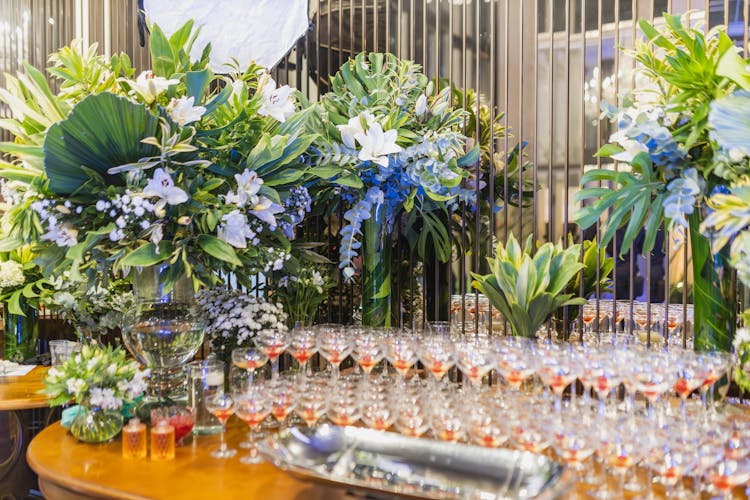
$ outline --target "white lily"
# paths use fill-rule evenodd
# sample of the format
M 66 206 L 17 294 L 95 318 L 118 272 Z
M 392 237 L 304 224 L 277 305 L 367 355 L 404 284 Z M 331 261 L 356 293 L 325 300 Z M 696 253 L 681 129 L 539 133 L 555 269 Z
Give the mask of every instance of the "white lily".
M 263 183 L 263 179 L 258 176 L 256 172 L 247 169 L 240 174 L 235 174 L 235 179 L 238 185 L 237 193 L 229 191 L 225 198 L 226 203 L 230 204 L 234 204 L 242 208 L 248 204 L 254 205 L 259 202 L 257 195 Z
M 283 213 L 285 208 L 273 202 L 265 196 L 260 196 L 258 201 L 248 210 L 259 219 L 270 226 L 275 227 L 277 223 L 275 218 L 275 214 Z
M 175 85 L 179 83 L 179 80 L 175 79 L 167 79 L 163 77 L 158 77 L 154 75 L 152 71 L 145 71 L 140 73 L 135 82 L 131 82 L 131 85 L 136 92 L 149 104 L 153 102 L 159 95 L 167 90 L 170 85 Z
M 276 88 L 276 83 L 273 79 L 269 78 L 267 82 L 262 88 L 263 102 L 257 113 L 263 116 L 270 116 L 282 123 L 287 119 L 294 114 L 295 110 L 294 100 L 292 98 L 295 90 L 286 85 Z
M 172 119 L 181 126 L 197 121 L 206 113 L 206 108 L 202 106 L 194 106 L 194 97 L 188 97 L 184 96 L 178 99 L 174 98 L 171 100 L 166 109 Z
M 425 115 L 427 111 L 427 97 L 425 94 L 421 94 L 416 102 L 415 109 L 415 113 L 417 117 L 421 117 Z
M 218 237 L 227 243 L 237 248 L 247 248 L 247 239 L 251 239 L 255 237 L 255 233 L 249 227 L 247 221 L 246 216 L 238 210 L 234 210 L 222 217 L 222 222 L 219 226 L 217 232 Z
M 384 132 L 379 123 L 373 123 L 366 133 L 355 134 L 355 138 L 362 147 L 359 153 L 358 158 L 363 161 L 372 161 L 386 168 L 389 161 L 387 155 L 400 152 L 403 149 L 395 143 L 398 137 L 398 131 L 394 129 L 390 130 Z
M 355 135 L 365 133 L 365 129 L 362 124 L 363 120 L 368 130 L 376 121 L 375 117 L 369 111 L 365 111 L 358 116 L 350 119 L 347 125 L 339 125 L 337 126 L 342 136 L 343 143 L 348 147 L 354 149 L 356 148 Z
M 175 186 L 172 177 L 165 171 L 161 167 L 154 170 L 153 176 L 148 182 L 143 191 L 143 195 L 157 197 L 160 199 L 154 205 L 154 212 L 158 215 L 162 214 L 166 205 L 177 205 L 186 202 L 189 198 L 186 192 L 180 188 Z

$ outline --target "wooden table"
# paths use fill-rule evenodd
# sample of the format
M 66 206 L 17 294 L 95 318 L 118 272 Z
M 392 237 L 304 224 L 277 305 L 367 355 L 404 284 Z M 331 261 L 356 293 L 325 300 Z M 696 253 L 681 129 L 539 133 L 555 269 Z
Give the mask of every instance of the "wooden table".
M 37 489 L 36 476 L 25 461 L 26 450 L 33 436 L 34 429 L 46 425 L 53 414 L 49 408 L 48 397 L 37 392 L 44 387 L 43 380 L 48 370 L 48 367 L 37 367 L 24 376 L 0 376 L 0 417 L 4 431 L 7 425 L 7 442 L 5 447 L 9 454 L 0 458 L 0 490 L 10 498 L 26 498 L 30 492 Z
M 193 444 L 177 448 L 175 460 L 167 462 L 153 462 L 149 460 L 126 460 L 121 457 L 121 443 L 119 438 L 109 443 L 98 445 L 81 444 L 56 422 L 38 434 L 29 446 L 27 457 L 29 464 L 38 475 L 41 491 L 48 500 L 99 499 L 195 499 L 232 498 L 287 500 L 334 500 L 346 498 L 346 491 L 302 482 L 269 464 L 243 465 L 238 459 L 246 450 L 238 449 L 238 455 L 229 459 L 215 459 L 209 456 L 210 450 L 218 446 L 219 436 L 200 436 L 193 439 Z M 230 421 L 230 428 L 227 435 L 228 443 L 234 448 L 246 435 L 246 425 Z

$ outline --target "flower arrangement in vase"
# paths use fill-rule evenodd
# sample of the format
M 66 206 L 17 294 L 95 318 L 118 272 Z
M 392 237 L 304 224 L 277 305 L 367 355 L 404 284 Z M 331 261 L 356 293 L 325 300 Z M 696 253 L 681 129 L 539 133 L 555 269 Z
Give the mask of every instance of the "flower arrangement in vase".
M 620 108 L 605 107 L 605 111 L 618 128 L 598 154 L 629 165 L 614 169 L 594 169 L 586 172 L 581 181 L 583 188 L 574 198 L 588 203 L 576 215 L 576 221 L 584 228 L 591 226 L 605 213 L 609 213 L 599 243 L 603 246 L 609 244 L 618 228 L 626 226 L 622 240 L 618 242 L 620 254 L 628 252 L 640 230 L 644 230 L 642 253 L 649 253 L 655 244 L 657 232 L 664 221 L 676 240 L 687 240 L 678 236 L 689 230 L 694 278 L 695 350 L 730 350 L 736 323 L 735 288 L 731 278 L 727 248 L 713 253 L 709 239 L 700 230 L 707 211 L 706 198 L 750 171 L 747 155 L 723 148 L 715 141 L 709 117 L 714 102 L 727 97 L 737 89 L 742 77 L 737 75 L 738 58 L 732 41 L 721 27 L 707 31 L 687 26 L 681 16 L 664 14 L 666 25 L 660 29 L 642 19 L 638 25 L 647 39 L 636 44 L 631 54 L 637 63 L 635 74 L 636 88 L 632 96 L 622 99 Z
M 315 144 L 321 152 L 311 172 L 328 180 L 344 209 L 340 238 L 339 266 L 346 281 L 352 280 L 361 266 L 363 293 L 363 323 L 376 326 L 390 325 L 391 319 L 390 288 L 393 233 L 400 216 L 408 212 L 410 242 L 422 257 L 428 244 L 432 245 L 439 259 L 447 262 L 451 251 L 447 227 L 449 211 L 463 203 L 471 208 L 476 205 L 474 185 L 477 181 L 469 169 L 479 159 L 478 146 L 467 151 L 467 140 L 460 130 L 467 113 L 451 104 L 451 89 L 445 88 L 437 94 L 418 64 L 396 58 L 393 54 L 361 53 L 344 64 L 332 80 L 332 91 L 322 97 L 323 128 Z M 318 199 L 330 205 L 330 192 Z
M 17 142 L 3 150 L 16 158 L 0 175 L 25 184 L 28 195 L 8 212 L 5 242 L 35 242 L 44 274 L 94 281 L 107 275 L 124 276 L 130 268 L 168 263 L 167 289 L 184 276 L 192 281 L 194 289 L 219 284 L 221 276 L 239 269 L 238 280 L 249 280 L 252 273 L 279 269 L 289 255 L 295 227 L 306 214 L 299 211 L 310 203 L 303 181 L 311 177 L 301 156 L 316 137 L 305 128 L 310 115 L 299 108 L 292 88 L 277 86 L 268 73 L 255 66 L 218 76 L 209 69 L 210 48 L 206 47 L 200 60 L 190 60 L 188 55 L 196 34 L 190 21 L 168 38 L 157 26 L 152 26 L 150 41 L 152 68 L 137 74 L 124 53 L 108 59 L 77 41 L 51 55 L 49 72 L 58 79 L 60 91 L 53 94 L 40 72 L 27 65 L 23 74 L 8 79 L 8 89 L 0 89 L 0 100 L 10 105 L 12 117 L 1 125 L 15 133 Z
M 285 264 L 284 269 L 277 274 L 279 278 L 274 281 L 272 289 L 272 296 L 282 304 L 288 316 L 288 325 L 291 329 L 298 324 L 306 326 L 312 325 L 319 307 L 328 298 L 328 292 L 338 284 L 331 271 L 332 263 L 319 262 L 315 263 L 293 257 Z
M 84 344 L 79 352 L 73 355 L 61 365 L 50 368 L 44 380 L 45 388 L 41 391 L 50 397 L 50 406 L 62 405 L 74 401 L 80 406 L 70 428 L 72 434 L 81 441 L 90 443 L 107 441 L 117 435 L 122 427 L 123 418 L 119 411 L 137 401 L 145 391 L 149 374 L 149 370 L 142 370 L 137 362 L 126 357 L 126 352 L 120 348 L 105 347 L 97 345 Z

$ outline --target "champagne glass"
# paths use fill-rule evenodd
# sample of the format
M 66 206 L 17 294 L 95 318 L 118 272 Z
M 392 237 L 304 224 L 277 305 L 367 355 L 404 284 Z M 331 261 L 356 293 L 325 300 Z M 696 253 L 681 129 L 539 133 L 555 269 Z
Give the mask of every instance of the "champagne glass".
M 257 431 L 259 426 L 268 415 L 271 409 L 269 399 L 269 394 L 265 387 L 257 386 L 251 386 L 240 389 L 234 396 L 234 406 L 235 414 L 240 418 L 248 425 L 250 436 L 250 445 L 248 454 L 240 458 L 240 462 L 244 464 L 255 464 L 262 463 L 263 459 L 258 452 L 256 443 L 257 441 Z
M 386 341 L 386 357 L 389 362 L 400 375 L 403 382 L 409 371 L 418 359 L 418 355 L 416 342 L 411 336 L 404 334 L 398 334 L 390 337 Z
M 385 356 L 385 351 L 383 343 L 375 334 L 369 333 L 362 333 L 354 338 L 354 346 L 352 352 L 352 356 L 362 370 L 366 375 L 365 382 L 369 382 L 369 376 L 374 368 Z
M 331 364 L 333 377 L 335 379 L 339 377 L 339 366 L 351 352 L 353 347 L 350 337 L 337 325 L 320 325 L 317 338 L 318 348 L 321 355 Z
M 387 396 L 379 391 L 370 390 L 365 392 L 362 396 L 360 403 L 361 419 L 369 428 L 382 431 L 386 430 L 393 424 L 394 418 L 394 413 L 390 404 Z
M 332 390 L 328 398 L 327 405 L 327 418 L 336 425 L 343 426 L 349 426 L 353 425 L 359 420 L 361 416 L 357 393 L 354 390 L 346 388 L 342 388 L 338 390 Z
M 228 448 L 225 440 L 226 428 L 226 424 L 228 420 L 234 412 L 234 401 L 232 397 L 222 391 L 210 397 L 206 401 L 206 408 L 218 419 L 221 424 L 220 443 L 220 449 L 211 451 L 210 455 L 215 458 L 231 458 L 238 452 L 234 449 Z
M 429 430 L 430 424 L 427 401 L 429 401 L 419 392 L 413 396 L 405 395 L 402 397 L 396 397 L 390 398 L 391 408 L 394 415 L 394 428 L 403 435 L 411 437 L 420 437 Z
M 562 418 L 554 418 L 547 420 L 547 431 L 552 437 L 552 444 L 558 457 L 579 474 L 583 472 L 583 462 L 593 455 L 597 444 L 593 429 L 586 423 L 579 421 L 578 415 L 566 415 Z
M 314 380 L 305 384 L 300 384 L 297 388 L 297 395 L 295 411 L 300 418 L 305 422 L 308 427 L 313 427 L 325 413 L 327 402 L 326 384 L 321 381 Z
M 298 363 L 300 367 L 300 373 L 303 378 L 308 376 L 307 370 L 308 362 L 317 351 L 317 340 L 314 330 L 307 328 L 295 328 L 292 332 L 291 338 L 287 350 Z
M 419 358 L 424 366 L 433 376 L 436 382 L 441 382 L 444 376 L 456 363 L 456 357 L 453 343 L 443 335 L 425 338 L 419 347 Z
M 648 415 L 653 423 L 654 415 L 654 407 L 661 396 L 670 390 L 673 386 L 677 377 L 676 372 L 671 364 L 670 360 L 664 356 L 648 353 L 644 353 L 640 360 L 640 363 L 633 367 L 633 378 L 634 388 L 644 396 L 649 403 L 648 408 Z
M 234 366 L 247 370 L 250 376 L 250 384 L 253 380 L 255 370 L 264 366 L 268 361 L 268 357 L 261 349 L 254 347 L 243 347 L 234 349 L 231 355 Z
M 270 407 L 270 411 L 276 421 L 282 426 L 289 415 L 293 412 L 296 403 L 295 396 L 294 381 L 289 377 L 282 375 L 276 380 L 269 384 L 267 390 L 269 398 Z
M 680 408 L 682 419 L 685 420 L 687 415 L 687 400 L 690 394 L 695 390 L 699 388 L 706 379 L 707 372 L 703 367 L 703 362 L 691 352 L 683 352 L 675 364 L 677 369 L 677 379 L 674 384 L 673 388 L 681 399 Z
M 464 417 L 454 403 L 451 396 L 445 395 L 433 403 L 431 410 L 431 429 L 434 436 L 441 441 L 453 442 L 457 442 L 463 438 L 465 434 L 465 428 Z
M 461 372 L 470 382 L 475 389 L 481 386 L 483 377 L 489 373 L 495 366 L 495 359 L 488 343 L 481 341 L 469 342 L 459 344 L 456 349 L 457 357 L 457 365 Z
M 498 413 L 496 408 L 490 406 L 478 406 L 476 411 L 472 412 L 469 421 L 468 435 L 472 442 L 480 446 L 492 448 L 497 448 L 503 445 L 508 439 L 508 432 L 501 414 Z
M 545 385 L 551 388 L 555 397 L 554 406 L 556 412 L 560 414 L 562 407 L 562 395 L 565 389 L 576 377 L 573 371 L 573 364 L 567 351 L 561 348 L 552 347 L 544 351 L 537 361 L 537 366 L 536 371 Z
M 271 362 L 272 370 L 272 379 L 277 379 L 279 374 L 279 357 L 287 348 L 289 344 L 289 337 L 285 332 L 277 331 L 269 331 L 257 336 L 255 340 L 259 348 L 268 358 Z
M 725 500 L 731 500 L 733 497 L 733 489 L 739 486 L 746 485 L 750 480 L 750 459 L 746 458 L 740 459 L 723 458 L 708 469 L 708 478 L 712 484 Z

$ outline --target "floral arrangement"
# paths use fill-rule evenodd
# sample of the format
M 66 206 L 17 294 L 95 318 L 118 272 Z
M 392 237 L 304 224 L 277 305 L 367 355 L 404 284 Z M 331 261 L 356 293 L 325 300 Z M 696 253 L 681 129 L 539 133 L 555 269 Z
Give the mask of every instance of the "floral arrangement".
M 141 370 L 137 362 L 126 357 L 126 352 L 120 348 L 106 347 L 84 344 L 80 352 L 75 354 L 61 365 L 50 368 L 45 378 L 45 388 L 42 392 L 50 397 L 50 404 L 54 406 L 68 403 L 73 399 L 76 403 L 113 411 L 120 410 L 123 406 L 135 402 L 145 391 L 150 370 Z
M 492 274 L 484 275 L 473 273 L 473 286 L 486 296 L 492 305 L 498 309 L 510 324 L 513 335 L 529 338 L 534 338 L 542 325 L 561 307 L 586 303 L 584 298 L 574 298 L 575 294 L 566 292 L 572 281 L 585 266 L 579 262 L 582 247 L 576 243 L 563 249 L 562 243 L 546 243 L 540 246 L 532 256 L 533 235 L 529 236 L 523 250 L 512 233 L 510 234 L 506 245 L 499 243 L 496 248 L 495 257 L 487 259 Z
M 467 167 L 476 163 L 479 155 L 477 147 L 466 153 L 466 138 L 460 130 L 466 115 L 463 110 L 451 107 L 451 88 L 434 93 L 434 86 L 422 72 L 420 66 L 410 61 L 400 60 L 391 54 L 361 53 L 345 64 L 332 80 L 332 91 L 321 98 L 324 111 L 324 131 L 316 143 L 320 153 L 312 172 L 331 181 L 345 208 L 340 235 L 339 265 L 345 280 L 350 280 L 356 275 L 355 262 L 362 244 L 364 222 L 376 220 L 390 234 L 398 216 L 403 212 L 416 213 L 422 226 L 421 231 L 415 231 L 415 244 L 421 256 L 428 241 L 432 241 L 440 259 L 446 261 L 450 255 L 450 244 L 446 227 L 447 211 L 463 203 L 470 207 L 476 206 L 476 191 L 473 187 L 477 181 Z
M 736 183 L 750 172 L 750 160 L 744 147 L 726 147 L 721 142 L 736 122 L 722 122 L 716 119 L 715 107 L 736 95 L 735 91 L 748 84 L 746 62 L 737 54 L 733 42 L 720 27 L 706 32 L 700 27 L 686 27 L 682 17 L 664 14 L 666 25 L 660 29 L 643 20 L 638 23 L 647 40 L 637 43 L 632 53 L 636 63 L 636 90 L 632 96 L 624 99 L 620 108 L 605 107 L 606 114 L 617 124 L 617 130 L 598 154 L 631 165 L 613 169 L 596 169 L 588 171 L 580 180 L 583 187 L 574 200 L 589 202 L 574 217 L 583 228 L 591 226 L 607 212 L 599 245 L 608 245 L 620 227 L 627 227 L 618 245 L 621 255 L 629 251 L 640 231 L 644 230 L 642 253 L 653 250 L 658 230 L 665 220 L 675 242 L 686 241 L 685 232 L 689 230 L 694 283 L 693 288 L 695 311 L 695 347 L 698 351 L 731 349 L 733 333 L 736 327 L 736 306 L 728 269 L 719 269 L 729 264 L 728 250 L 711 243 L 712 235 L 706 235 L 707 196 L 726 191 L 726 186 Z
M 52 306 L 65 321 L 76 327 L 79 335 L 97 331 L 102 332 L 120 327 L 124 314 L 134 305 L 134 297 L 130 283 L 124 280 L 112 280 L 105 286 L 95 282 L 90 286 L 59 277 L 50 280 L 56 290 L 52 296 Z
M 281 305 L 268 301 L 261 296 L 257 297 L 238 290 L 228 290 L 221 287 L 198 291 L 197 299 L 206 320 L 206 331 L 213 351 L 219 359 L 226 361 L 230 360 L 231 351 L 237 347 L 252 346 L 255 338 L 268 332 L 286 331 L 287 316 Z
M 293 258 L 285 266 L 273 288 L 273 297 L 279 300 L 288 315 L 288 326 L 293 327 L 299 323 L 306 325 L 312 324 L 319 307 L 328 297 L 328 292 L 338 284 L 333 277 L 330 267 L 324 264 L 318 264 L 303 262 L 298 259 Z
M 743 391 L 750 391 L 750 331 L 746 326 L 737 330 L 733 345 L 737 358 L 734 371 L 734 380 Z M 746 325 L 749 318 L 746 311 L 745 318 Z
M 39 309 L 40 303 L 45 301 L 53 291 L 51 285 L 42 275 L 40 268 L 33 262 L 35 255 L 31 250 L 30 246 L 26 245 L 8 252 L 0 253 L 0 302 L 7 304 L 8 312 L 25 316 L 28 308 Z
M 289 254 L 295 226 L 304 218 L 311 200 L 304 181 L 313 178 L 301 157 L 316 137 L 307 131 L 310 112 L 299 112 L 293 88 L 277 86 L 268 73 L 255 66 L 226 75 L 214 75 L 209 68 L 210 47 L 197 62 L 188 58 L 196 33 L 190 21 L 168 38 L 156 25 L 151 27 L 150 46 L 153 68 L 137 73 L 124 53 L 108 58 L 76 41 L 51 56 L 48 71 L 58 79 L 60 91 L 53 94 L 41 73 L 27 65 L 25 73 L 7 79 L 7 89 L 0 89 L 0 100 L 8 105 L 13 117 L 0 124 L 17 136 L 14 145 L 5 144 L 2 150 L 14 157 L 13 165 L 6 165 L 0 175 L 23 186 L 21 201 L 5 215 L 10 228 L 4 235 L 6 244 L 34 242 L 45 274 L 59 276 L 66 272 L 78 282 L 84 272 L 89 282 L 112 273 L 125 275 L 130 267 L 170 262 L 169 283 L 188 275 L 196 288 L 220 283 L 220 275 L 243 267 L 237 278 L 243 280 L 255 272 L 280 269 Z

